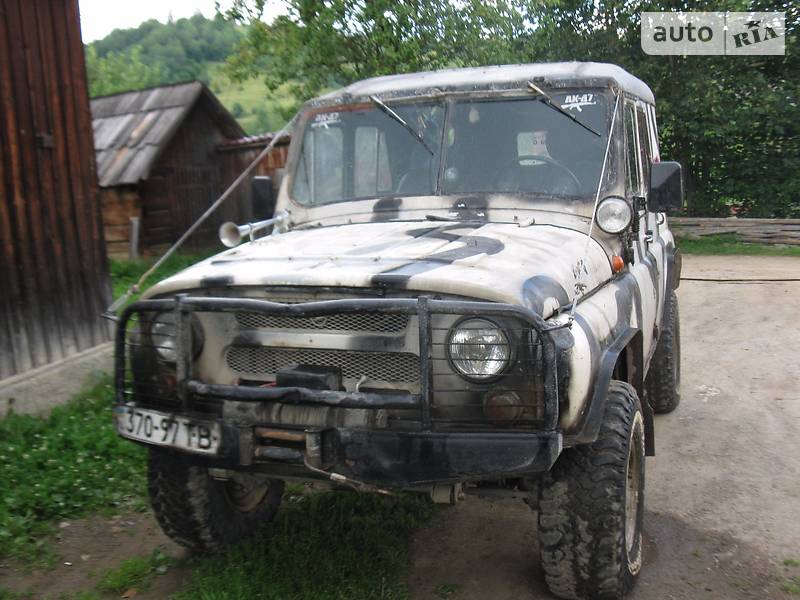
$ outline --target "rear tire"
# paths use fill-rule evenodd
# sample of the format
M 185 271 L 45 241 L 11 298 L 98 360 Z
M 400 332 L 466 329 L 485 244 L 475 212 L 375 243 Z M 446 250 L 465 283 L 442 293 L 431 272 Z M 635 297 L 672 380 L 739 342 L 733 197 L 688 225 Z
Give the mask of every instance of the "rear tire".
M 669 303 L 665 311 L 665 317 L 663 325 L 645 382 L 645 390 L 646 398 L 655 413 L 663 414 L 674 411 L 680 403 L 680 326 L 678 300 L 676 293 L 672 290 L 669 296 Z
M 218 550 L 253 533 L 258 526 L 273 519 L 281 502 L 284 485 L 284 481 L 258 479 L 245 475 L 235 481 L 223 481 L 214 479 L 209 475 L 207 467 L 201 466 L 188 455 L 151 447 L 149 454 L 148 473 L 148 487 L 151 504 L 156 517 L 164 532 L 176 542 L 194 551 L 205 552 Z
M 598 439 L 594 443 L 566 449 L 541 484 L 538 519 L 541 560 L 547 585 L 553 594 L 561 598 L 584 600 L 620 600 L 632 586 L 642 566 L 642 527 L 644 500 L 644 422 L 640 403 L 634 388 L 622 381 L 612 381 L 609 387 L 605 416 Z

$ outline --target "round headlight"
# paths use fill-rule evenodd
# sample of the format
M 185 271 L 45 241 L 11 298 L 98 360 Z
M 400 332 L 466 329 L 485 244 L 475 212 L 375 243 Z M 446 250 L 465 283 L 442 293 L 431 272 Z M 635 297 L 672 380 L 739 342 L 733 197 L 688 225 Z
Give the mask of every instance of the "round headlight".
M 170 362 L 175 362 L 177 359 L 176 346 L 176 339 L 177 331 L 174 313 L 168 312 L 164 312 L 155 316 L 151 324 L 150 333 L 151 342 L 159 357 L 164 360 Z
M 602 200 L 598 206 L 596 216 L 597 225 L 606 233 L 615 234 L 622 232 L 629 226 L 632 220 L 632 209 L 626 200 L 620 197 L 612 196 Z
M 507 367 L 510 361 L 511 351 L 509 341 L 503 330 L 490 321 L 483 319 L 468 319 L 459 323 L 450 333 L 447 347 L 450 359 L 453 366 L 458 373 L 468 379 L 477 380 L 488 380 L 502 373 Z

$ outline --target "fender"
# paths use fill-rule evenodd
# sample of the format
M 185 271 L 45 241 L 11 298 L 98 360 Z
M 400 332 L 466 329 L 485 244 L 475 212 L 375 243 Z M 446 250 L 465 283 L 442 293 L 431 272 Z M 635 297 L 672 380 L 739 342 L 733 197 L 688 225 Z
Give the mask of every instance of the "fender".
M 641 402 L 644 419 L 646 456 L 655 456 L 653 413 L 652 408 L 644 398 L 642 333 L 638 328 L 628 327 L 619 334 L 603 353 L 589 406 L 580 429 L 564 437 L 564 447 L 591 443 L 597 440 L 605 412 L 609 385 L 622 352 L 627 350 L 625 367 L 628 381 L 636 390 Z

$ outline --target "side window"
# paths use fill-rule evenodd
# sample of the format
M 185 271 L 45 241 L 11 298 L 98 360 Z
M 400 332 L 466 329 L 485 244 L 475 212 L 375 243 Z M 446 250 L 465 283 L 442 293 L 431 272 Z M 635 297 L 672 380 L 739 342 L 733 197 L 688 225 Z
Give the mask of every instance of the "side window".
M 655 109 L 652 105 L 648 106 L 649 126 L 652 144 L 653 160 L 660 160 L 660 153 L 658 139 L 658 134 Z
M 387 144 L 384 133 L 375 127 L 368 126 L 356 127 L 355 136 L 354 192 L 356 198 L 370 197 L 384 194 L 392 190 L 392 180 L 389 165 Z
M 644 108 L 640 106 L 637 109 L 637 120 L 638 126 L 640 153 L 639 151 L 642 180 L 642 192 L 645 192 L 649 184 L 650 166 L 653 154 L 651 146 L 651 140 L 647 125 L 647 120 Z
M 627 182 L 628 193 L 631 195 L 637 195 L 640 193 L 641 185 L 640 173 L 638 165 L 639 156 L 639 150 L 637 142 L 636 123 L 636 119 L 633 104 L 626 102 L 624 109 L 624 114 L 626 145 L 626 160 Z

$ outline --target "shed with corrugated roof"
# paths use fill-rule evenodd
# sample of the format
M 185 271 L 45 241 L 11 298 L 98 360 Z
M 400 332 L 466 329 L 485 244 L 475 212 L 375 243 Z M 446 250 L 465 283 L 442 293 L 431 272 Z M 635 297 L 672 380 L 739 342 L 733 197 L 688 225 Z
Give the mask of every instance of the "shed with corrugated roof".
M 157 252 L 173 242 L 196 220 L 238 174 L 226 164 L 232 161 L 230 142 L 242 139 L 245 134 L 235 119 L 203 83 L 196 81 L 94 98 L 91 103 L 96 161 L 101 194 L 105 235 L 109 257 L 120 257 L 132 254 Z M 199 251 L 217 244 L 216 233 L 219 225 L 226 220 L 247 221 L 253 216 L 246 185 L 238 196 L 225 203 L 187 242 L 186 250 Z

